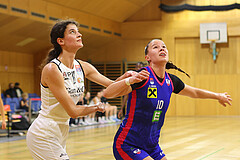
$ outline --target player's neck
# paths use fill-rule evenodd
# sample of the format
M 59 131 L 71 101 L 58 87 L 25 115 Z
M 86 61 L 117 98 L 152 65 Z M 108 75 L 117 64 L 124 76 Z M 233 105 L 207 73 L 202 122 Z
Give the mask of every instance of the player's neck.
M 58 58 L 63 64 L 69 68 L 73 68 L 74 58 L 75 60 L 75 54 L 69 53 L 63 52 L 65 53 L 61 53 Z
M 149 66 L 151 66 L 151 67 L 154 71 L 157 76 L 161 78 L 164 78 L 165 74 L 165 65 L 163 66 L 155 65 L 153 64 Z

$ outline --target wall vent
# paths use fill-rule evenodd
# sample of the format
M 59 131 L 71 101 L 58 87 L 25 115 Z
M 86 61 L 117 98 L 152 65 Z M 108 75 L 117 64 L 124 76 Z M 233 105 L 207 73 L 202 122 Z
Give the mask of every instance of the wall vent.
M 78 25 L 83 28 L 89 29 L 89 26 L 82 24 Z
M 1 4 L 0 3 L 0 8 L 5 9 L 7 9 L 7 5 Z
M 49 20 L 56 21 L 61 19 L 57 18 L 51 16 L 50 15 Z
M 104 30 L 104 33 L 108 34 L 112 34 L 112 32 L 107 30 Z
M 114 32 L 114 35 L 119 36 L 121 37 L 121 33 L 118 33 Z
M 39 13 L 33 12 L 31 12 L 31 15 L 37 17 L 41 18 L 45 18 L 45 15 Z
M 90 29 L 100 32 L 101 30 L 101 29 L 94 27 L 93 27 Z
M 12 11 L 24 14 L 27 14 L 27 11 L 23 9 L 15 8 L 17 7 L 12 7 L 11 9 Z

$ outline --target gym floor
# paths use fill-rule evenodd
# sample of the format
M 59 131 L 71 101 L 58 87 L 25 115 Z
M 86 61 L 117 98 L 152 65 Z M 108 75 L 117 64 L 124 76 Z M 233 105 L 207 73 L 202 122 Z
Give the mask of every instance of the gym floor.
M 162 128 L 160 140 L 160 145 L 166 155 L 168 160 L 240 160 L 240 116 L 204 116 L 202 117 L 167 117 L 163 128 Z M 71 128 L 67 142 L 67 152 L 69 155 L 71 160 L 79 159 L 86 160 L 114 160 L 112 149 L 112 144 L 114 136 L 118 128 L 119 123 L 109 124 Z M 4 160 L 15 160 L 17 159 L 28 160 L 32 159 L 31 155 L 27 148 L 26 143 L 25 136 L 14 136 L 9 138 L 5 137 L 0 137 L 0 157 Z

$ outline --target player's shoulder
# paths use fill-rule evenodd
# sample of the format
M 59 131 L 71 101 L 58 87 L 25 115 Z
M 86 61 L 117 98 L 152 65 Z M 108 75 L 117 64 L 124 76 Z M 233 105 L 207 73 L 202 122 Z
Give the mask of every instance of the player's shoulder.
M 82 60 L 76 59 L 81 65 L 83 68 L 88 69 L 88 67 L 92 67 L 94 66 L 90 63 Z
M 46 64 L 43 69 L 42 72 L 42 73 L 49 74 L 55 74 L 56 72 L 56 74 L 60 72 L 59 66 L 57 64 L 53 63 L 49 62 L 51 63 Z
M 79 59 L 74 59 L 77 61 L 82 65 L 92 65 L 90 63 Z
M 83 63 L 84 63 L 86 62 L 79 59 L 74 59 L 77 61 L 82 64 Z
M 174 84 L 177 83 L 183 83 L 183 81 L 177 76 L 173 74 L 168 73 L 169 75 L 169 76 Z
M 62 78 L 62 74 L 58 66 L 56 65 L 58 64 L 52 63 L 51 62 L 47 64 L 43 67 L 41 78 L 41 81 L 42 85 L 46 87 L 48 86 L 46 82 L 47 81 L 51 80 L 56 82 L 57 79 Z
M 173 79 L 178 78 L 179 80 L 179 77 L 173 74 L 169 73 L 168 74 L 171 79 L 175 78 Z

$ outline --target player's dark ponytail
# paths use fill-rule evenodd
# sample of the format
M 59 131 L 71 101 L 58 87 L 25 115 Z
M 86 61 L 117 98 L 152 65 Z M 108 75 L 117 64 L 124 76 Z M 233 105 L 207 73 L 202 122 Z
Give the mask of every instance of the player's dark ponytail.
M 171 62 L 169 60 L 166 65 L 166 69 L 174 69 L 179 71 L 185 74 L 190 78 L 190 75 L 184 71 L 180 68 L 179 68 Z
M 52 46 L 53 44 L 53 49 L 50 50 L 48 55 L 44 60 L 41 65 L 41 69 L 42 68 L 52 60 L 58 57 L 62 51 L 62 49 L 60 45 L 58 44 L 57 39 L 58 38 L 64 38 L 64 33 L 66 29 L 68 24 L 75 24 L 78 28 L 78 23 L 75 21 L 71 19 L 67 19 L 69 20 L 61 20 L 59 21 L 52 27 L 50 35 Z
M 166 65 L 166 69 L 174 69 L 179 71 L 185 74 L 190 78 L 190 75 L 184 71 L 180 68 L 179 68 L 171 62 L 169 60 Z M 154 39 L 150 41 L 145 48 L 145 55 L 149 54 L 148 53 L 148 48 L 150 43 L 154 40 L 161 40 L 159 39 Z

